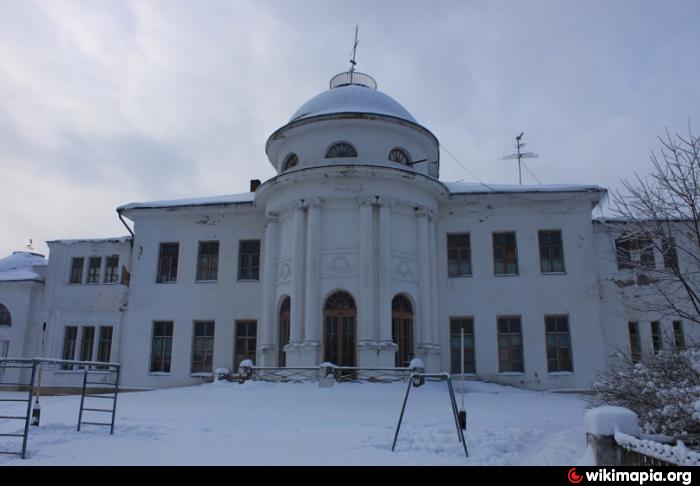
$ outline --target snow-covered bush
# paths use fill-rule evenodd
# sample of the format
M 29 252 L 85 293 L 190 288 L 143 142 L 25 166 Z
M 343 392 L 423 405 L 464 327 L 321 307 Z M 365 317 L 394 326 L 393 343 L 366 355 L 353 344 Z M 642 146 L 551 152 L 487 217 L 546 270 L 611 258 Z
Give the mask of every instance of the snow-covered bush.
M 648 434 L 665 434 L 696 448 L 700 448 L 700 348 L 690 348 L 683 350 L 663 350 L 652 356 L 647 356 L 640 362 L 634 364 L 626 354 L 617 353 L 615 361 L 608 372 L 600 376 L 593 388 L 593 394 L 589 399 L 589 403 L 594 406 L 612 405 L 629 408 L 638 414 L 641 428 Z

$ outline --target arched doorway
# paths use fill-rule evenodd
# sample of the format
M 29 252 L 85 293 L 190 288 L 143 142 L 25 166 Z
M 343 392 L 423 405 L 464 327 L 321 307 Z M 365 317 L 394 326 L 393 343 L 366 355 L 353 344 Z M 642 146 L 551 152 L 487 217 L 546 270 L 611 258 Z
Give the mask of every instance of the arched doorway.
M 398 345 L 398 349 L 395 358 L 395 367 L 408 367 L 414 356 L 413 333 L 413 311 L 411 302 L 405 295 L 399 294 L 392 301 L 392 336 L 394 343 Z
M 357 313 L 354 298 L 346 292 L 340 291 L 331 295 L 326 301 L 324 308 L 324 320 L 325 324 L 324 341 L 324 361 L 333 363 L 339 366 L 356 366 L 356 317 Z
M 278 367 L 286 367 L 286 354 L 283 347 L 289 342 L 290 334 L 290 319 L 291 301 L 289 296 L 284 298 L 280 307 L 278 322 L 279 329 L 278 342 Z

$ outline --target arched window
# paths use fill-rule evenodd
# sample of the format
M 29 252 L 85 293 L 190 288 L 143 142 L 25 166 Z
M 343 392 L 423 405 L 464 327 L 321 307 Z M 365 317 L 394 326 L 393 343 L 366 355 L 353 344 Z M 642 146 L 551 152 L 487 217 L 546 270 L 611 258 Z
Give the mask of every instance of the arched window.
M 340 158 L 357 157 L 357 153 L 354 147 L 350 144 L 346 142 L 340 142 L 331 146 L 326 154 L 326 158 Z
M 340 291 L 331 295 L 326 301 L 324 308 L 324 320 L 325 324 L 324 341 L 324 361 L 333 363 L 339 366 L 356 366 L 356 308 L 354 298 L 347 292 Z
M 398 345 L 398 349 L 395 358 L 395 367 L 408 367 L 414 356 L 413 337 L 413 311 L 411 302 L 405 295 L 399 294 L 392 301 L 392 336 L 394 343 Z
M 283 172 L 290 169 L 294 167 L 298 164 L 299 160 L 297 155 L 294 153 L 290 153 L 286 158 L 282 168 L 282 172 Z
M 407 153 L 403 150 L 399 148 L 395 148 L 390 151 L 388 158 L 389 161 L 398 163 L 406 165 L 410 165 L 410 159 Z
M 278 364 L 279 367 L 286 367 L 286 354 L 283 347 L 289 342 L 290 334 L 290 320 L 291 300 L 288 296 L 284 298 L 280 307 L 279 316 Z
M 1 304 L 0 305 L 0 325 L 8 326 L 12 326 L 11 315 L 8 309 L 5 305 Z

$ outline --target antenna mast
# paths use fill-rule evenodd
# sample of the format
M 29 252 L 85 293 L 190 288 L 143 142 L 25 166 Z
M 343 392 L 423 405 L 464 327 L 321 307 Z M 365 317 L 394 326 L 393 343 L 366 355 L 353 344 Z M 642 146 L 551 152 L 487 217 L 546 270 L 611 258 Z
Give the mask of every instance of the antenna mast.
M 518 163 L 519 185 L 522 185 L 522 159 L 527 158 L 536 158 L 539 156 L 532 152 L 521 152 L 521 149 L 527 144 L 524 142 L 520 142 L 525 132 L 521 132 L 516 138 L 516 146 L 517 152 L 512 154 L 507 155 L 502 158 L 504 160 L 508 160 L 517 159 Z
M 358 38 L 358 30 L 360 24 L 356 23 L 355 35 L 353 47 L 351 51 L 352 57 L 350 61 L 351 66 L 349 71 L 351 75 L 350 78 L 351 84 L 353 80 L 353 74 L 356 69 L 356 55 L 357 47 L 359 43 Z

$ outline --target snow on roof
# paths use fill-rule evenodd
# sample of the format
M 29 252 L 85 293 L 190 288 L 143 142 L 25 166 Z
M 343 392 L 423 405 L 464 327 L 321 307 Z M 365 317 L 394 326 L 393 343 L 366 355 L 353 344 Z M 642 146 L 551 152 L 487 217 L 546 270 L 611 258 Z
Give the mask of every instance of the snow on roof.
M 237 204 L 245 204 L 254 202 L 255 193 L 250 192 L 244 193 L 216 196 L 170 200 L 166 200 L 146 202 L 133 202 L 118 207 L 117 210 L 122 211 L 135 209 L 168 208 L 194 206 L 220 205 Z
M 68 244 L 66 245 L 81 243 L 125 243 L 131 240 L 131 236 L 119 236 L 121 237 L 99 238 L 67 239 L 63 239 L 47 241 L 48 244 Z
M 17 251 L 4 258 L 0 259 L 0 281 L 44 280 L 43 277 L 34 271 L 34 267 L 48 266 L 48 260 L 42 255 L 37 253 L 21 251 Z
M 548 193 L 571 192 L 606 192 L 605 188 L 595 185 L 555 184 L 527 185 L 501 184 L 471 183 L 473 182 L 442 182 L 452 194 L 467 194 L 490 193 Z
M 325 91 L 312 98 L 302 105 L 290 118 L 290 123 L 298 120 L 315 116 L 339 113 L 365 113 L 391 116 L 409 121 L 413 123 L 418 123 L 415 119 L 402 105 L 385 93 L 371 88 L 357 85 L 347 85 Z

